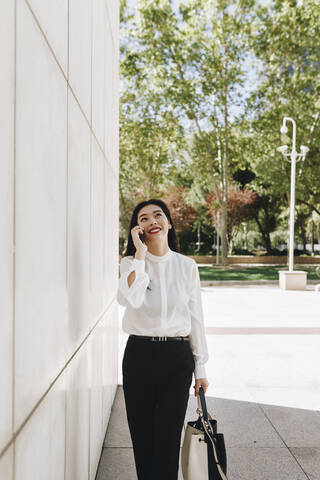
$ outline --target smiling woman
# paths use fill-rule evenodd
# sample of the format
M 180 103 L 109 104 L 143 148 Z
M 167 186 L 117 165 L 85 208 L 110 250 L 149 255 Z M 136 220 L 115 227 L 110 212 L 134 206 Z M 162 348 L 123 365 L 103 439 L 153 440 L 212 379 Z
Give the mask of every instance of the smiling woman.
M 127 416 L 132 442 L 138 479 L 169 480 L 176 480 L 178 473 L 181 433 L 186 411 L 193 374 L 195 378 L 194 388 L 196 396 L 201 385 L 206 392 L 209 383 L 206 378 L 205 365 L 208 359 L 208 352 L 205 334 L 201 298 L 199 272 L 195 261 L 179 253 L 174 225 L 167 205 L 160 199 L 151 199 L 137 205 L 133 212 L 129 229 L 127 249 L 120 265 L 120 277 L 117 298 L 119 303 L 126 307 L 122 322 L 123 330 L 129 334 L 122 363 L 123 385 Z
M 173 250 L 178 251 L 178 243 L 176 234 L 170 213 L 168 208 L 164 202 L 158 199 L 152 199 L 140 203 L 135 209 L 132 215 L 129 230 L 127 246 L 124 256 L 129 256 L 135 254 L 135 258 L 141 259 L 144 258 L 144 252 L 147 251 L 155 255 L 162 255 L 166 253 L 169 247 Z

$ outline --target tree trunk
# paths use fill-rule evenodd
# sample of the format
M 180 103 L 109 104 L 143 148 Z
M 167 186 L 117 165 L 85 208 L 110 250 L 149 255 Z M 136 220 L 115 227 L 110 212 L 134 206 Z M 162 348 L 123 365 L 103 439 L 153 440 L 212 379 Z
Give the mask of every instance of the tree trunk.
M 271 243 L 270 234 L 267 232 L 264 236 L 265 246 L 268 254 L 271 255 L 272 253 L 272 247 Z
M 271 243 L 270 234 L 269 232 L 264 230 L 263 226 L 258 217 L 258 215 L 257 215 L 254 217 L 257 224 L 260 232 L 262 236 L 264 244 L 268 254 L 271 255 L 272 253 L 272 247 Z
M 223 199 L 222 203 L 221 228 L 221 261 L 222 265 L 226 265 L 227 263 L 227 252 L 228 248 L 227 239 L 227 207 L 225 199 Z
M 225 88 L 224 109 L 224 139 L 223 158 L 222 181 L 222 211 L 221 246 L 221 259 L 222 265 L 227 265 L 227 247 L 228 249 L 227 240 L 227 214 L 228 192 L 227 193 L 228 185 L 228 116 L 227 93 L 228 95 L 227 84 Z
M 314 223 L 315 222 L 311 221 L 311 252 L 312 256 L 313 256 L 315 252 L 314 251 Z
M 234 239 L 230 238 L 229 243 L 229 256 L 233 255 L 232 254 L 233 248 L 233 240 Z
M 301 234 L 303 245 L 303 250 L 306 251 L 306 246 L 307 240 L 306 235 L 306 231 L 304 227 L 301 227 Z

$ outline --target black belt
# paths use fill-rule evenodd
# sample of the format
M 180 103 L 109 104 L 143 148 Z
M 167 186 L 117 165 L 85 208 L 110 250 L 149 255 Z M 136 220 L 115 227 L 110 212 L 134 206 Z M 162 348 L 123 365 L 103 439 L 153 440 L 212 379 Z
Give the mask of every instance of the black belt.
M 180 336 L 173 337 L 161 336 L 146 336 L 130 334 L 129 337 L 130 338 L 153 341 L 189 341 L 189 337 L 187 335 L 186 337 Z

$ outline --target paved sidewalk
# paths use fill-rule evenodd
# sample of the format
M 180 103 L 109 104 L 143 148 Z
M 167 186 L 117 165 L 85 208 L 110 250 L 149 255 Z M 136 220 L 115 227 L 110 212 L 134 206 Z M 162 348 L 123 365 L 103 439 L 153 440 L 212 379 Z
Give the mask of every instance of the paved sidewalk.
M 320 295 L 311 290 L 301 292 L 281 291 L 277 286 L 241 287 L 202 287 L 202 293 L 207 339 L 210 358 L 206 365 L 209 384 L 206 399 L 210 414 L 218 420 L 218 427 L 225 435 L 228 458 L 228 480 L 320 480 L 320 380 L 319 375 Z M 123 396 L 121 363 L 127 335 L 121 330 L 119 354 L 119 384 L 105 440 L 96 480 L 136 480 L 136 475 L 131 441 L 127 422 Z M 185 422 L 197 418 L 196 409 L 197 404 L 192 387 Z M 120 306 L 119 310 L 120 322 L 124 310 Z M 183 477 L 179 471 L 179 480 Z

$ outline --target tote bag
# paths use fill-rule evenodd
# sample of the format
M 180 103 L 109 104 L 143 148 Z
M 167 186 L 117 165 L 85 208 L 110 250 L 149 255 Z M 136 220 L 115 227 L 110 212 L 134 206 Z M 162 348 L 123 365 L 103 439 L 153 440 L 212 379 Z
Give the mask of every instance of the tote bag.
M 201 386 L 197 397 L 198 403 L 197 413 L 200 415 L 196 421 L 188 421 L 181 450 L 181 463 L 183 478 L 185 480 L 227 480 L 227 462 L 224 435 L 221 433 L 217 433 L 217 421 L 208 414 L 205 399 L 203 388 Z

